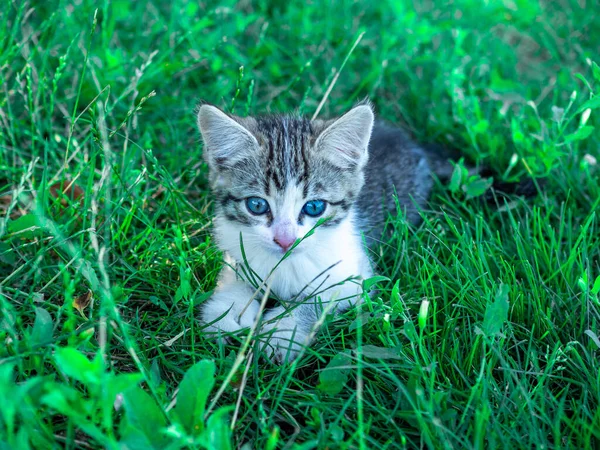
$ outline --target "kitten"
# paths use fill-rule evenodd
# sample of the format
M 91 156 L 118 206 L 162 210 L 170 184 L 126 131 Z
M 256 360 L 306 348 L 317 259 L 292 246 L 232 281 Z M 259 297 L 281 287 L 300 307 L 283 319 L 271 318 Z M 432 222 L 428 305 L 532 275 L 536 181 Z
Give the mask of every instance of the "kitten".
M 433 185 L 432 173 L 445 178 L 454 169 L 449 162 L 411 141 L 403 131 L 375 121 L 371 106 L 362 103 L 337 119 L 328 121 L 281 115 L 247 118 L 229 116 L 213 106 L 204 105 L 199 108 L 198 119 L 216 207 L 214 230 L 216 240 L 228 263 L 222 270 L 219 283 L 212 297 L 203 305 L 202 316 L 208 331 L 233 332 L 253 325 L 259 310 L 260 294 L 253 298 L 256 288 L 247 279 L 248 270 L 239 270 L 246 263 L 264 281 L 292 246 L 314 229 L 314 233 L 302 240 L 280 264 L 268 280 L 271 291 L 280 301 L 280 305 L 266 311 L 262 319 L 261 335 L 268 339 L 267 354 L 278 362 L 295 359 L 302 345 L 309 344 L 309 339 L 325 308 L 341 312 L 354 303 L 362 293 L 361 281 L 374 274 L 362 237 L 371 245 L 381 238 L 387 214 L 396 212 L 395 193 L 409 223 L 415 224 L 420 220 L 419 209 L 425 205 Z

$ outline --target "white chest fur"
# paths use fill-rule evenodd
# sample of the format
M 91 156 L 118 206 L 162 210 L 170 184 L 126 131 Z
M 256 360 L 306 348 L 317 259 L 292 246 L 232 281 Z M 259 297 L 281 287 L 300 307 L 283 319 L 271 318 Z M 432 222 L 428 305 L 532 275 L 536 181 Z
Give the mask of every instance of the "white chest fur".
M 327 290 L 329 298 L 338 290 L 338 285 L 350 277 L 367 278 L 372 275 L 372 269 L 359 234 L 356 232 L 351 218 L 333 228 L 323 227 L 317 228 L 314 234 L 306 238 L 293 250 L 291 254 L 278 265 L 282 256 L 261 245 L 261 241 L 250 234 L 246 236 L 242 235 L 246 260 L 254 272 L 263 280 L 268 277 L 272 292 L 282 300 L 290 299 L 301 293 L 304 296 Z M 240 230 L 228 230 L 227 222 L 216 224 L 217 236 L 221 248 L 239 265 L 243 260 L 242 253 L 239 244 L 239 237 L 232 234 Z

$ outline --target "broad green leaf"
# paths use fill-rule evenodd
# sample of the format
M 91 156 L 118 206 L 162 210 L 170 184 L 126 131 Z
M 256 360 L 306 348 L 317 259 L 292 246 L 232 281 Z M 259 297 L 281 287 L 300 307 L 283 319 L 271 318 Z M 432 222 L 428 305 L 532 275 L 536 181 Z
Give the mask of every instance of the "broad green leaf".
M 117 392 L 123 392 L 131 388 L 139 383 L 143 380 L 143 375 L 140 373 L 126 373 L 122 374 L 110 374 L 109 382 L 112 388 L 113 386 Z
M 121 448 L 129 450 L 145 450 L 155 448 L 150 441 L 146 435 L 139 429 L 125 422 L 121 424 L 120 431 L 121 438 L 119 442 Z
M 493 179 L 491 178 L 486 179 L 482 178 L 478 178 L 465 184 L 462 188 L 465 193 L 470 197 L 477 197 L 483 194 L 491 187 L 493 183 Z
M 473 127 L 473 131 L 477 134 L 481 134 L 486 132 L 489 128 L 489 121 L 485 120 L 481 120 Z
M 105 400 L 112 405 L 115 401 L 118 394 L 121 394 L 139 384 L 143 379 L 143 375 L 139 373 L 129 373 L 116 375 L 111 373 L 107 378 L 107 388 L 103 390 L 105 396 Z
M 123 394 L 123 403 L 127 419 L 132 428 L 141 432 L 152 445 L 156 449 L 164 449 L 168 444 L 170 439 L 165 433 L 167 422 L 165 415 L 153 398 L 137 385 L 126 390 Z
M 68 347 L 64 348 L 57 348 L 55 352 L 54 358 L 59 369 L 66 375 L 87 385 L 96 385 L 100 383 L 102 368 L 97 362 L 93 362 L 80 352 L 73 348 Z
M 368 292 L 377 284 L 384 281 L 389 281 L 389 278 L 382 276 L 374 276 L 363 280 L 362 284 L 364 292 Z
M 202 437 L 205 445 L 208 450 L 229 450 L 233 449 L 232 440 L 232 432 L 230 428 L 229 418 L 229 414 L 233 407 L 226 406 L 218 409 L 208 418 L 207 425 Z
M 596 81 L 600 82 L 600 67 L 596 62 L 592 62 L 592 67 L 593 77 L 594 77 Z
M 21 216 L 14 220 L 8 222 L 8 229 L 9 233 L 17 233 L 29 228 L 38 226 L 38 222 L 34 214 L 26 214 Z
M 600 274 L 595 280 L 593 286 L 591 290 L 592 295 L 596 295 L 600 293 Z
M 385 313 L 377 312 L 372 313 L 370 312 L 363 312 L 357 316 L 348 327 L 348 331 L 354 331 L 360 327 L 364 326 L 373 321 L 377 321 L 383 317 Z
M 197 3 L 191 2 L 187 4 L 183 10 L 183 11 L 188 17 L 192 19 L 196 19 L 199 15 L 198 13 L 198 9 L 199 7 Z
M 71 418 L 78 419 L 85 417 L 90 408 L 89 401 L 84 400 L 82 394 L 77 390 L 65 384 L 49 383 L 46 388 L 47 393 L 41 397 L 41 401 L 43 404 L 52 408 L 61 414 Z
M 14 368 L 14 364 L 10 363 L 7 363 L 0 365 L 0 392 L 3 392 L 2 389 L 9 386 L 14 386 L 14 376 L 13 372 Z
M 417 331 L 413 322 L 407 319 L 404 323 L 404 332 L 405 336 L 409 339 L 410 342 L 414 343 L 418 341 L 419 340 L 419 336 Z
M 341 392 L 349 377 L 351 360 L 348 354 L 344 353 L 339 353 L 334 356 L 325 369 L 321 370 L 319 374 L 319 383 L 317 387 L 320 391 L 330 395 L 336 395 Z
M 13 404 L 18 408 L 20 417 L 23 422 L 31 423 L 35 423 L 39 415 L 40 400 L 47 390 L 48 382 L 54 376 L 32 376 L 25 381 L 18 384 L 12 396 Z M 3 403 L 3 409 L 6 402 L 5 400 Z
M 10 245 L 4 242 L 0 242 L 0 262 L 2 262 L 9 265 L 14 265 L 16 262 L 16 258 L 15 253 Z
M 0 415 L 3 419 L 4 424 L 9 428 L 12 429 L 15 420 L 16 408 L 14 397 L 14 392 L 16 388 L 14 380 L 14 365 L 10 363 L 0 365 L 0 398 L 2 398 L 2 406 L 0 409 Z
M 569 143 L 570 142 L 578 141 L 583 140 L 590 136 L 594 130 L 594 126 L 584 126 L 580 127 L 577 131 L 565 137 L 565 142 Z
M 584 272 L 581 277 L 578 278 L 577 283 L 579 287 L 583 292 L 587 292 L 589 288 L 588 283 L 588 276 L 586 272 Z
M 27 450 L 31 449 L 31 447 L 29 443 L 29 434 L 30 434 L 25 426 L 24 426 L 19 429 L 19 431 L 16 437 L 16 446 L 14 446 L 20 450 Z M 6 447 L 7 449 L 10 447 Z
M 177 290 L 175 296 L 175 302 L 177 303 L 183 299 L 189 299 L 191 292 L 191 280 L 192 274 L 190 268 L 185 268 L 187 269 L 181 271 L 180 278 L 180 285 Z
M 591 330 L 587 330 L 583 333 L 590 337 L 596 346 L 600 349 L 600 340 L 597 335 L 596 333 L 595 333 Z
M 151 296 L 148 297 L 149 301 L 155 305 L 160 307 L 162 309 L 167 312 L 169 312 L 169 309 L 166 304 L 163 300 L 156 296 L 151 295 Z
M 155 388 L 156 388 L 160 385 L 161 381 L 161 373 L 160 368 L 158 364 L 158 358 L 154 358 L 151 365 L 149 373 L 150 377 L 150 381 Z
M 24 239 L 30 239 L 43 235 L 42 230 L 39 226 L 37 218 L 34 214 L 26 214 L 12 221 L 8 221 L 8 232 L 15 235 L 17 237 Z
M 452 193 L 456 193 L 460 189 L 462 182 L 462 169 L 459 163 L 454 166 L 454 169 L 450 179 L 449 185 L 449 189 Z
M 386 360 L 389 359 L 404 359 L 399 353 L 399 349 L 382 347 L 377 346 L 373 345 L 362 345 L 361 351 L 363 356 L 369 358 Z
M 511 121 L 511 126 L 512 138 L 515 144 L 521 144 L 525 142 L 525 135 L 521 129 L 519 122 L 515 117 Z
M 31 345 L 44 345 L 52 342 L 53 326 L 53 322 L 49 312 L 42 308 L 36 307 L 35 312 L 36 316 L 30 337 L 30 341 Z
M 600 108 L 600 95 L 595 95 L 595 96 L 588 100 L 580 107 L 578 111 L 581 112 L 588 108 L 593 110 L 599 108 Z
M 64 384 L 53 383 L 49 383 L 46 388 L 47 394 L 42 397 L 41 402 L 62 414 L 72 419 L 75 425 L 85 433 L 97 440 L 100 445 L 105 448 L 111 446 L 105 433 L 88 419 L 95 407 L 91 400 L 85 400 L 79 391 Z
M 394 284 L 393 288 L 392 289 L 390 297 L 392 309 L 395 313 L 402 313 L 404 309 L 400 295 L 399 284 L 400 280 L 397 280 Z
M 196 435 L 200 433 L 204 427 L 204 413 L 207 399 L 215 383 L 215 373 L 216 369 L 214 361 L 210 360 L 202 360 L 191 367 L 184 376 L 179 386 L 179 391 L 177 397 L 177 403 L 175 409 L 175 413 L 187 432 L 191 435 Z
M 492 337 L 500 333 L 503 325 L 508 319 L 509 304 L 508 295 L 509 289 L 508 285 L 502 284 L 499 288 L 494 301 L 488 305 L 485 312 L 482 330 L 487 337 Z
M 276 426 L 271 430 L 265 446 L 265 450 L 275 450 L 278 446 L 280 431 L 280 427 Z
M 344 430 L 340 425 L 336 424 L 332 424 L 329 428 L 329 433 L 334 442 L 338 443 L 339 444 L 343 442 L 344 434 Z

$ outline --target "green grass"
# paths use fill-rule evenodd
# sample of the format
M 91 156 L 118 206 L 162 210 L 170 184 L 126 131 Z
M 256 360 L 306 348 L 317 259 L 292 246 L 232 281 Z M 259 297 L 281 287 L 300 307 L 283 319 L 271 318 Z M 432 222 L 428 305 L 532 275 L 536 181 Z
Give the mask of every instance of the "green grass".
M 0 448 L 332 448 L 592 448 L 600 443 L 600 223 L 600 188 L 598 115 L 600 106 L 600 20 L 594 0 L 527 1 L 385 2 L 256 2 L 138 1 L 6 0 L 0 12 L 0 443 Z M 379 294 L 356 310 L 329 321 L 314 345 L 296 363 L 279 367 L 254 356 L 253 343 L 224 345 L 205 338 L 197 319 L 199 307 L 214 287 L 221 261 L 210 232 L 211 202 L 193 109 L 201 98 L 241 115 L 270 111 L 314 113 L 346 58 L 320 116 L 340 114 L 357 101 L 369 96 L 381 118 L 406 126 L 416 138 L 461 150 L 469 160 L 485 164 L 509 181 L 535 175 L 547 178 L 538 197 L 490 206 L 462 192 L 473 184 L 467 178 L 437 187 L 423 226 L 413 229 L 397 218 L 395 236 L 375 256 L 381 276 Z

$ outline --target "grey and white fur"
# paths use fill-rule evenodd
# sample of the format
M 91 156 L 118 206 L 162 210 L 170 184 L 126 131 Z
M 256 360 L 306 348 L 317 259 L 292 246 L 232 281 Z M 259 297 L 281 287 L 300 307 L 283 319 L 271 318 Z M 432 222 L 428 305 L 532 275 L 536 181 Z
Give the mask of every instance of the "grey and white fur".
M 267 355 L 278 362 L 294 359 L 303 345 L 307 345 L 324 310 L 341 311 L 353 304 L 362 293 L 361 280 L 371 277 L 374 271 L 364 242 L 375 243 L 381 238 L 388 213 L 397 213 L 395 194 L 408 221 L 415 224 L 420 220 L 419 209 L 425 205 L 433 185 L 432 172 L 443 178 L 451 174 L 452 166 L 444 157 L 428 151 L 414 142 L 400 129 L 376 121 L 370 104 L 360 104 L 339 118 L 327 121 L 284 115 L 244 118 L 231 116 L 210 105 L 201 105 L 198 114 L 198 123 L 204 142 L 204 156 L 208 164 L 210 181 L 215 200 L 214 236 L 227 261 L 214 294 L 203 306 L 202 317 L 209 332 L 233 332 L 253 325 L 259 311 L 259 299 L 253 298 L 256 288 L 238 269 L 247 263 L 262 280 L 267 278 L 271 291 L 279 301 L 279 306 L 267 310 L 262 318 L 260 334 L 266 342 Z M 301 241 L 282 262 L 284 254 L 314 227 L 314 233 Z M 313 217 L 315 205 L 322 207 L 324 202 L 325 210 L 319 217 Z M 239 240 L 241 239 L 246 257 L 245 262 Z M 256 204 L 264 209 L 256 213 Z M 325 221 L 315 228 L 319 219 Z

